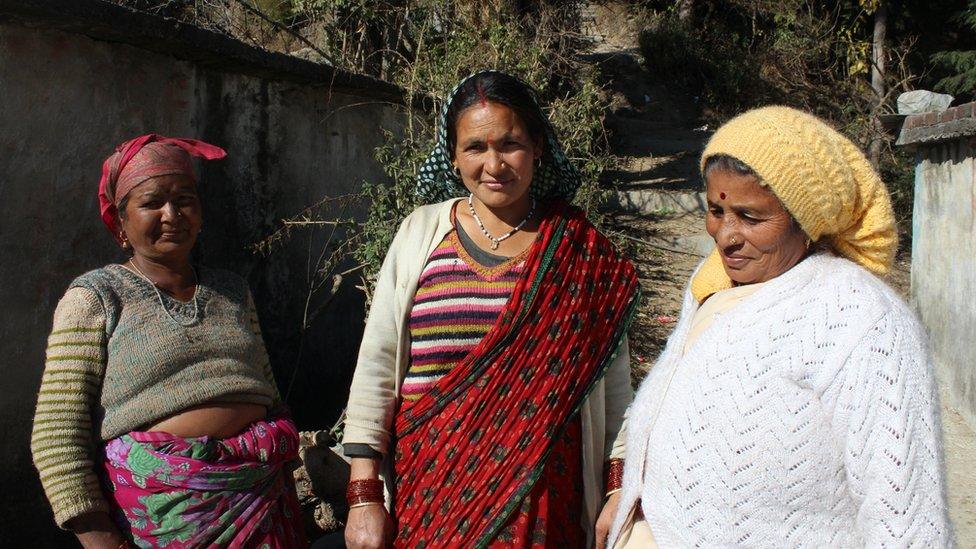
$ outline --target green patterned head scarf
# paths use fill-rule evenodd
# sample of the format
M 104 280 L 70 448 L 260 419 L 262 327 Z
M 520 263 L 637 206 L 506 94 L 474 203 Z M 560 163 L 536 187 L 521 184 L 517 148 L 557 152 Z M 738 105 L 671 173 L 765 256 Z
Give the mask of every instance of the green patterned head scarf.
M 557 139 L 551 124 L 539 107 L 536 94 L 532 87 L 515 77 L 499 71 L 481 71 L 464 79 L 452 90 L 448 99 L 441 109 L 434 148 L 420 167 L 418 175 L 417 195 L 426 203 L 438 202 L 469 194 L 461 180 L 456 174 L 451 163 L 452 155 L 449 149 L 446 123 L 448 111 L 462 86 L 471 79 L 488 74 L 501 74 L 513 78 L 524 86 L 533 100 L 534 107 L 540 111 L 540 119 L 544 121 L 545 145 L 540 165 L 535 169 L 529 192 L 532 197 L 541 200 L 563 199 L 570 202 L 581 184 L 581 175 L 568 159 Z

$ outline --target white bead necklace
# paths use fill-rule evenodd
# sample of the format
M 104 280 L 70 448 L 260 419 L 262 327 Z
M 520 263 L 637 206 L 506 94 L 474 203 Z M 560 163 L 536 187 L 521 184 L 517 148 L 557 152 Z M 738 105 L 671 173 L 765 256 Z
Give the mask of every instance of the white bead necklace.
M 490 234 L 480 219 L 473 206 L 473 192 L 468 196 L 468 205 L 471 214 L 476 221 L 480 229 L 483 233 L 491 242 L 491 249 L 496 251 L 501 242 L 510 237 L 517 232 L 530 220 L 534 213 L 536 206 L 536 202 L 533 197 L 532 204 L 529 211 L 524 219 L 520 222 L 511 230 L 507 233 L 497 238 Z
M 199 283 L 197 274 L 194 268 L 190 266 L 194 276 L 194 291 L 192 299 L 193 307 L 193 312 L 190 322 L 184 322 L 177 319 L 166 306 L 163 299 L 162 294 L 158 286 L 136 265 L 134 261 L 130 259 L 129 263 L 138 274 L 145 280 L 146 280 L 155 291 L 161 307 L 170 319 L 177 324 L 184 327 L 188 327 L 197 323 L 199 310 L 198 301 L 198 295 Z

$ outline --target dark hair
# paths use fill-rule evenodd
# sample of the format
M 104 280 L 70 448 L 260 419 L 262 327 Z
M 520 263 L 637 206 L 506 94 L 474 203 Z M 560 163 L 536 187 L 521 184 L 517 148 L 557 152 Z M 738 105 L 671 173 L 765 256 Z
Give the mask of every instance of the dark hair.
M 719 171 L 744 176 L 751 176 L 757 178 L 762 184 L 762 179 L 757 172 L 744 162 L 732 156 L 724 154 L 716 154 L 708 157 L 705 161 L 703 171 L 703 175 L 706 180 L 711 173 L 715 171 Z
M 129 201 L 129 196 L 127 193 L 120 201 L 117 207 L 117 214 L 120 219 L 126 219 L 126 211 L 127 205 Z
M 532 140 L 545 148 L 546 123 L 545 116 L 536 102 L 531 87 L 512 76 L 497 72 L 485 72 L 470 78 L 458 89 L 446 113 L 446 130 L 449 153 L 453 158 L 456 145 L 456 125 L 461 114 L 468 108 L 477 103 L 493 102 L 504 105 L 513 110 L 526 127 Z

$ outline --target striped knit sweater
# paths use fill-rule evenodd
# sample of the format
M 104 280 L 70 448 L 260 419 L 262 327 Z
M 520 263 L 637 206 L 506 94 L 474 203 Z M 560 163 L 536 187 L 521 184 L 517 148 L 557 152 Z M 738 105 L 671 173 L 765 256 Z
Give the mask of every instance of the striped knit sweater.
M 59 526 L 84 513 L 108 510 L 95 470 L 100 443 L 200 404 L 219 401 L 251 402 L 272 407 L 279 399 L 246 283 L 240 277 L 223 271 L 200 269 L 196 308 L 162 295 L 167 307 L 177 319 L 195 314 L 199 320 L 190 326 L 180 326 L 163 311 L 155 291 L 149 283 L 119 265 L 110 265 L 77 278 L 57 305 L 48 344 L 47 359 L 39 393 L 31 444 L 34 461 Z
M 450 232 L 430 256 L 420 278 L 409 321 L 411 340 L 411 363 L 401 389 L 402 399 L 407 402 L 416 401 L 427 392 L 477 345 L 492 327 L 511 294 L 522 271 L 526 252 L 513 258 L 485 257 L 470 242 L 466 248 L 460 239 L 468 236 L 457 230 Z M 476 261 L 469 249 L 480 257 Z

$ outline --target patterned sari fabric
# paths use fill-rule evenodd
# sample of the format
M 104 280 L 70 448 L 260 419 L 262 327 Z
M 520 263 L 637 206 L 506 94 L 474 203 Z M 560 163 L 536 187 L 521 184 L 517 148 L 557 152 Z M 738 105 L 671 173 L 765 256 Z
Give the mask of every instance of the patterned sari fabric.
M 488 545 L 492 549 L 537 548 L 579 549 L 585 546 L 586 533 L 582 526 L 583 495 L 582 476 L 582 444 L 581 421 L 577 415 L 568 425 L 562 437 L 555 442 L 541 474 L 534 486 Z
M 419 400 L 403 405 L 395 420 L 395 447 L 397 547 L 486 546 L 505 541 L 510 520 L 543 475 L 555 444 L 560 441 L 585 398 L 610 365 L 638 304 L 639 292 L 635 270 L 589 222 L 579 210 L 560 202 L 543 220 L 538 237 L 526 261 L 524 274 L 492 329 L 472 351 Z
M 116 521 L 138 547 L 205 547 L 289 548 L 307 546 L 293 481 L 285 465 L 298 457 L 298 431 L 290 418 L 278 417 L 255 422 L 238 435 L 224 439 L 206 437 L 182 438 L 160 432 L 131 432 L 106 443 L 104 463 L 108 496 L 113 503 Z

